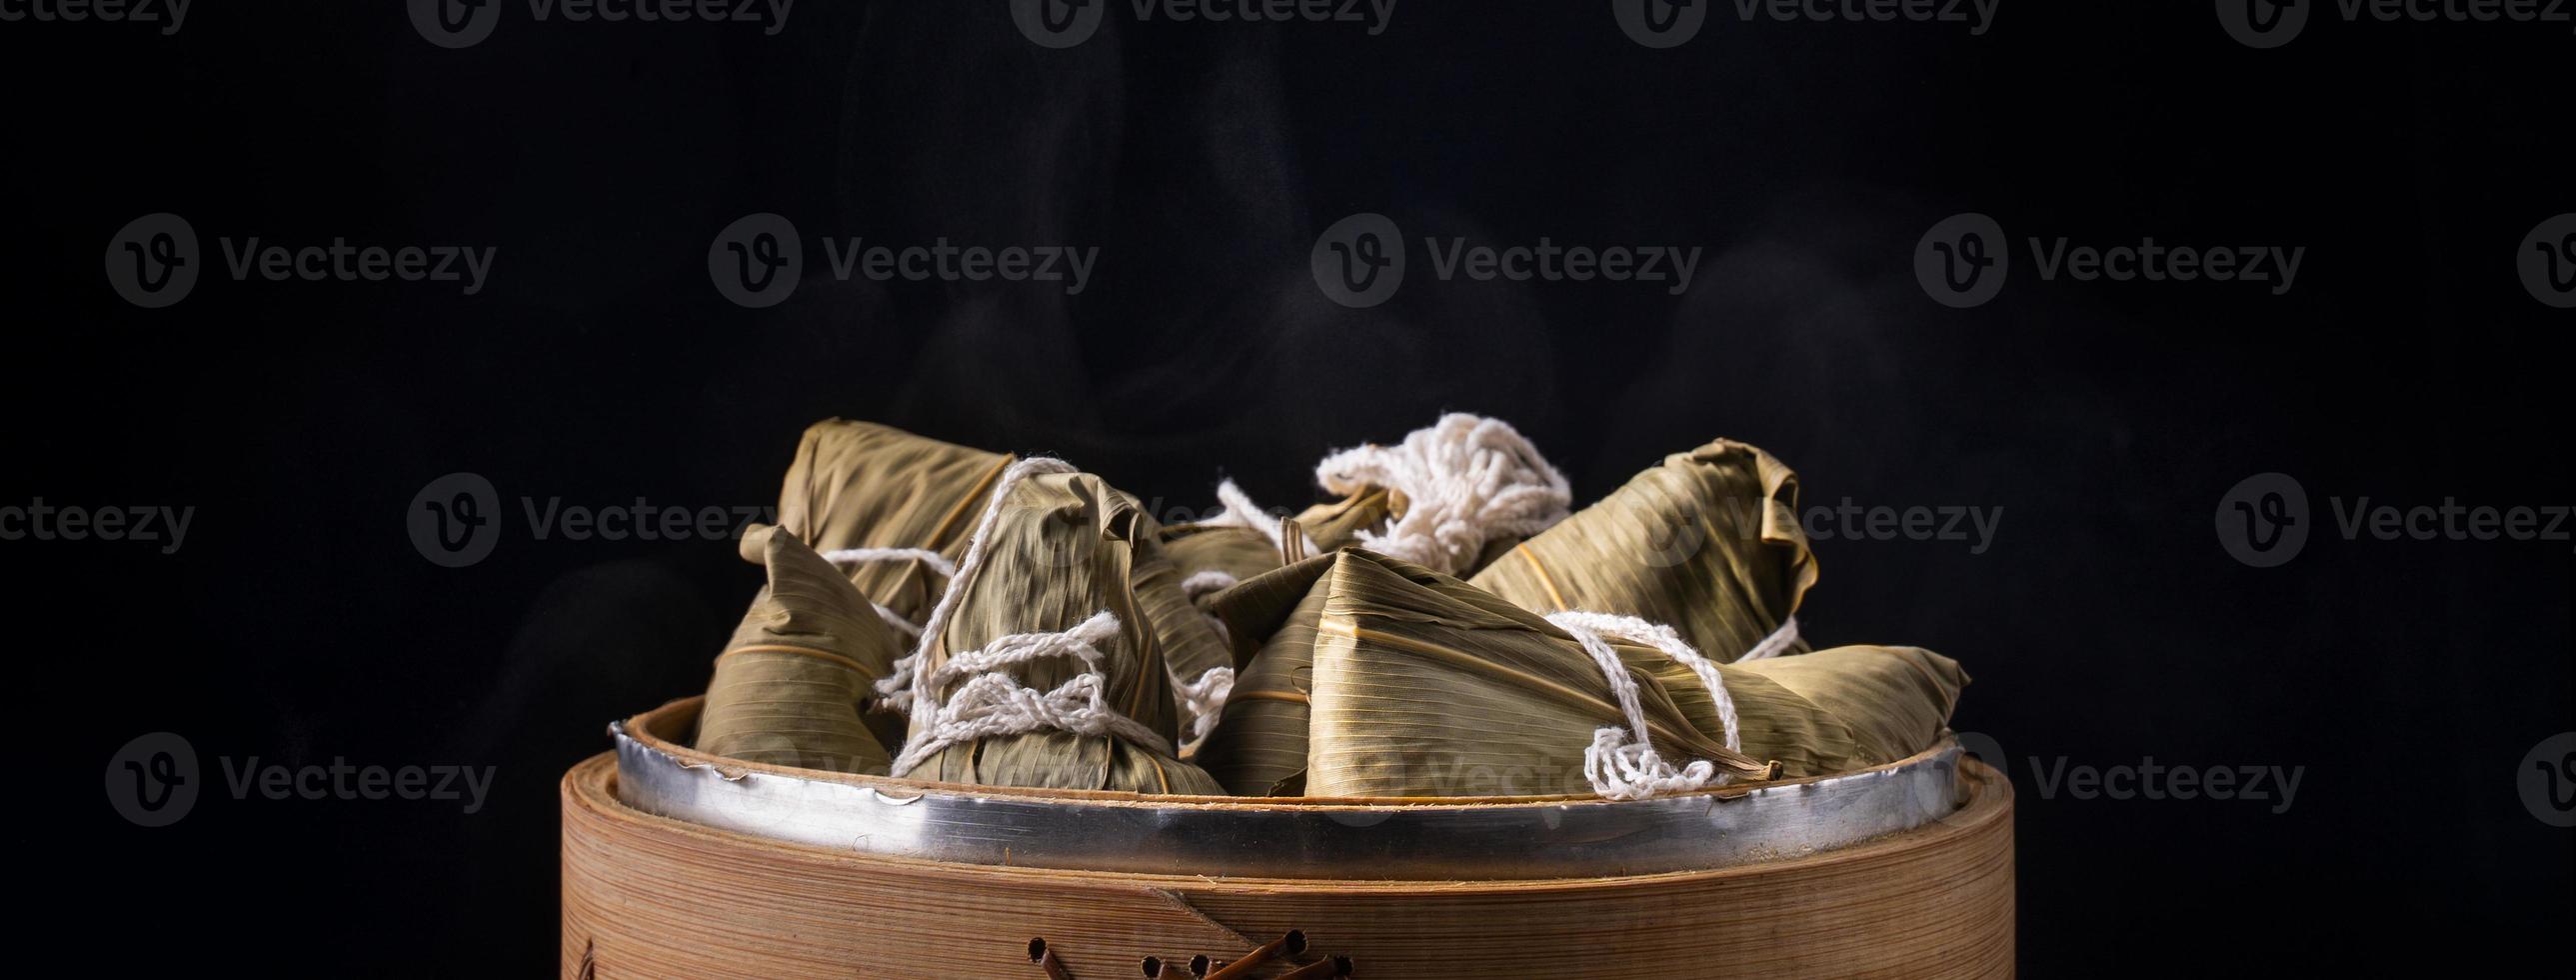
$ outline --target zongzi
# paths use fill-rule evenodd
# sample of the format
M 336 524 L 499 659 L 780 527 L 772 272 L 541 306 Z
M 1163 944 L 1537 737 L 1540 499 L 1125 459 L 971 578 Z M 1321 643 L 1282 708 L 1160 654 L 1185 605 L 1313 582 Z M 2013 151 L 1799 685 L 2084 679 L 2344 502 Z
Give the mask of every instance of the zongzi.
M 696 746 L 707 753 L 750 761 L 854 773 L 883 774 L 889 767 L 889 753 L 862 720 L 856 708 L 871 682 L 889 672 L 900 651 L 898 638 L 840 571 L 794 536 L 772 530 L 760 539 L 770 578 L 716 664 L 699 722 Z
M 1613 493 L 1516 547 L 1472 577 L 1472 584 L 1542 614 L 1578 610 L 1631 616 L 1672 627 L 1691 647 L 1722 663 L 1737 660 L 1777 636 L 1764 655 L 1804 651 L 1790 624 L 1803 596 L 1817 579 L 1817 564 L 1796 516 L 1797 474 L 1765 451 L 1723 438 L 1649 468 Z
M 845 573 L 894 622 L 916 624 L 945 586 L 943 561 L 929 560 L 928 555 L 953 557 L 962 552 L 972 521 L 1012 456 L 952 445 L 873 423 L 833 419 L 811 425 L 804 433 L 782 487 L 777 517 L 780 526 L 828 557 L 849 559 Z M 752 535 L 745 535 L 745 558 L 759 561 Z
M 1937 739 L 1966 679 L 1954 661 L 1911 648 L 1854 647 L 1726 665 L 1699 656 L 1671 629 L 1626 617 L 1577 614 L 1544 618 L 1447 575 L 1364 551 L 1345 550 L 1247 581 L 1219 598 L 1217 609 L 1238 637 L 1259 636 L 1221 723 L 1196 758 L 1221 784 L 1240 795 L 1374 796 L 1603 795 L 1626 798 L 1740 778 L 1819 775 L 1890 763 L 1924 749 Z
M 1133 498 L 1052 459 L 1030 459 L 1012 465 L 993 491 L 948 590 L 931 609 L 908 669 L 911 721 L 906 746 L 892 769 L 895 775 L 954 783 L 1203 795 L 1222 793 L 1213 780 L 1172 753 L 1177 716 L 1164 661 L 1174 643 L 1201 647 L 1200 658 L 1222 658 L 1214 632 L 1180 592 L 1155 544 L 1159 529 Z
M 1231 791 L 1247 795 L 1370 796 L 1489 796 L 1591 793 L 1585 762 L 1599 728 L 1629 721 L 1620 687 L 1630 687 L 1654 748 L 1667 757 L 1709 761 L 1736 776 L 1767 775 L 1769 766 L 1728 748 L 1696 727 L 1647 668 L 1660 662 L 1653 651 L 1622 648 L 1619 686 L 1574 638 L 1539 617 L 1447 575 L 1408 562 L 1354 549 L 1309 560 L 1236 587 L 1219 602 L 1220 612 L 1237 634 L 1265 636 L 1199 761 Z

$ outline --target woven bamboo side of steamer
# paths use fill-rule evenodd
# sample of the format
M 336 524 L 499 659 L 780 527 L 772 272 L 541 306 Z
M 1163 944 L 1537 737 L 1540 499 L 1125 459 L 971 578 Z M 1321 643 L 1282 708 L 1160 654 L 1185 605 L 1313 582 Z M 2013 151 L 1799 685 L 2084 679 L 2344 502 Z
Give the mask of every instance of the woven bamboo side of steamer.
M 1971 799 L 1954 817 L 1916 831 L 1798 859 L 1705 872 L 1559 881 L 1466 883 L 1212 879 L 971 866 L 888 858 L 770 841 L 643 814 L 616 800 L 614 758 L 603 755 L 576 766 L 563 780 L 563 976 L 570 978 L 1046 978 L 1026 955 L 1031 938 L 1044 938 L 1076 980 L 1141 977 L 1146 955 L 1177 965 L 1198 953 L 1229 961 L 1292 928 L 1305 931 L 1317 953 L 1350 955 L 1360 980 L 1399 978 L 2011 977 L 2014 966 L 2014 883 L 2010 785 L 1974 762 L 1961 773 Z M 1268 965 L 1252 975 L 1275 978 L 1285 968 Z

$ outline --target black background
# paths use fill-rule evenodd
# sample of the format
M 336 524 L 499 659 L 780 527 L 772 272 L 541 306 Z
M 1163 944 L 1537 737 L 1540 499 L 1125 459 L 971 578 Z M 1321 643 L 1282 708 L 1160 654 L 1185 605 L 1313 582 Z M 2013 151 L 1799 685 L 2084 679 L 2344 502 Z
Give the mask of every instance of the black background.
M 839 414 L 996 449 L 1057 452 L 1166 508 L 1205 508 L 1221 474 L 1274 505 L 1304 504 L 1318 456 L 1465 409 L 1512 419 L 1594 498 L 1662 455 L 1724 434 L 1762 444 L 1800 469 L 1809 503 L 2001 507 L 1994 542 L 1829 541 L 1802 621 L 1820 643 L 1917 643 L 1959 657 L 1976 677 L 1955 722 L 2004 746 L 2019 786 L 2020 948 L 2032 977 L 2566 959 L 2572 838 L 2527 814 L 2513 777 L 2526 750 L 2571 724 L 2570 544 L 2343 540 L 2328 503 L 2569 505 L 2566 314 L 2525 294 L 2511 256 L 2538 221 L 2570 210 L 2565 26 L 2344 23 L 2325 6 L 2294 44 L 2262 52 L 2232 42 L 2205 4 L 2004 4 L 1993 27 L 1713 20 L 1693 43 L 1659 52 L 1629 42 L 1604 5 L 1403 1 L 1380 37 L 1350 25 L 1139 23 L 1121 2 L 1087 45 L 1042 50 L 991 3 L 799 3 L 777 37 L 748 25 L 532 22 L 518 5 L 480 46 L 435 48 L 391 1 L 198 5 L 174 37 L 132 24 L 0 23 L 14 219 L 0 241 L 14 297 L 0 502 L 197 507 L 186 544 L 1 541 L 28 716 L 16 802 L 56 940 L 105 940 L 102 973 L 238 964 L 285 973 L 541 973 L 556 953 L 557 778 L 606 744 L 605 721 L 694 691 L 759 577 L 725 542 L 532 541 L 518 505 L 767 505 L 802 425 Z M 1092 285 L 833 282 L 815 270 L 784 305 L 747 311 L 719 297 L 704 264 L 715 231 L 755 210 L 788 214 L 808 238 L 1099 245 Z M 131 827 L 97 795 L 102 764 L 134 735 L 182 733 L 219 780 L 217 759 L 496 766 L 489 803 L 205 799 L 175 827 Z M 1697 283 L 1682 297 L 1631 284 L 1435 281 L 1420 236 L 1705 246 Z M 445 284 L 230 281 L 217 240 L 497 245 L 492 281 L 473 297 Z M 2019 241 L 2306 246 L 2287 296 L 2251 284 L 2041 281 Z M 2129 766 L 2304 766 L 2295 803 L 2042 798 L 2032 765 Z M 1411 276 L 1391 303 L 1359 312 L 1326 301 L 1305 267 L 1316 233 L 1356 211 L 1384 212 L 1416 240 Z M 101 277 L 103 246 L 129 219 L 158 210 L 185 215 L 203 241 L 210 274 L 170 309 L 127 306 Z M 1910 258 L 1926 227 L 1963 210 L 1990 213 L 2017 242 L 2012 280 L 1992 304 L 1953 311 L 1922 294 Z M 448 570 L 414 552 L 402 513 L 423 483 L 456 470 L 489 477 L 511 518 L 488 561 Z M 2318 527 L 2300 558 L 2266 570 L 2231 560 L 2213 530 L 2220 496 L 2267 470 L 2303 483 Z

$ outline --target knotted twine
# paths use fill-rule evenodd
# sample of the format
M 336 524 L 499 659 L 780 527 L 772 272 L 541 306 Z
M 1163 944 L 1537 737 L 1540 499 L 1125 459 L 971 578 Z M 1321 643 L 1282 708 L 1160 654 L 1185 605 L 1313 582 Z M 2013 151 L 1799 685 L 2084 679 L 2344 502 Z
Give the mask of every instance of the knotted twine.
M 1455 575 L 1468 571 L 1489 540 L 1506 535 L 1531 536 L 1567 518 L 1572 498 L 1568 480 L 1507 422 L 1464 413 L 1450 413 L 1430 427 L 1412 432 L 1398 446 L 1365 445 L 1331 454 L 1316 469 L 1318 483 L 1328 492 L 1348 495 L 1375 485 L 1397 491 L 1406 499 L 1405 511 L 1382 531 L 1364 530 L 1355 535 L 1364 548 Z
M 1729 751 L 1742 751 L 1738 711 L 1714 663 L 1697 652 L 1670 627 L 1623 615 L 1573 611 L 1547 615 L 1546 620 L 1576 639 L 1601 669 L 1629 725 L 1630 732 L 1615 726 L 1599 728 L 1585 754 L 1585 775 L 1596 793 L 1611 800 L 1642 800 L 1669 793 L 1693 791 L 1724 783 L 1727 778 L 1705 759 L 1677 768 L 1653 749 L 1637 683 L 1605 636 L 1649 645 L 1694 672 L 1711 695 L 1722 727 L 1722 743 Z M 1757 659 L 1776 655 L 1796 641 L 1798 633 L 1793 617 L 1742 659 Z
M 1120 619 L 1106 610 L 1063 632 L 1013 634 L 996 639 L 982 649 L 955 655 L 924 679 L 916 681 L 917 690 L 934 690 L 965 679 L 936 709 L 929 726 L 911 738 L 889 771 L 900 778 L 943 749 L 979 738 L 1055 729 L 1085 735 L 1116 735 L 1169 756 L 1172 748 L 1160 735 L 1120 713 L 1106 701 L 1107 676 L 1101 668 L 1105 655 L 1098 647 L 1120 635 Z M 1050 691 L 1041 692 L 1023 685 L 1005 669 L 1047 657 L 1073 657 L 1089 669 Z
M 1106 703 L 1107 680 L 1100 645 L 1119 636 L 1121 621 L 1106 609 L 1065 631 L 1013 634 L 992 640 L 983 649 L 952 654 L 936 671 L 928 669 L 928 650 L 940 639 L 968 587 L 988 556 L 990 539 L 1011 490 L 1031 475 L 1071 473 L 1076 469 L 1058 458 L 1033 457 L 1013 463 L 996 482 L 963 556 L 948 575 L 948 585 L 922 625 L 915 646 L 876 687 L 880 694 L 922 723 L 893 763 L 889 774 L 900 778 L 941 750 L 976 738 L 1057 729 L 1083 735 L 1115 735 L 1168 755 L 1169 741 Z M 1006 668 L 1050 657 L 1072 657 L 1088 669 L 1050 691 L 1040 692 L 1021 684 Z M 962 680 L 943 703 L 939 689 Z
M 1229 666 L 1211 667 L 1194 680 L 1171 674 L 1176 700 L 1191 719 L 1190 745 L 1195 745 L 1204 740 L 1216 725 L 1237 678 L 1235 670 Z M 1228 572 L 1210 569 L 1194 573 L 1181 582 L 1180 589 L 1194 606 L 1204 597 L 1238 584 L 1238 578 Z M 1231 647 L 1230 632 L 1220 617 L 1207 613 L 1200 613 L 1222 642 Z
M 1508 534 L 1527 538 L 1569 517 L 1572 497 L 1568 480 L 1507 422 L 1465 413 L 1449 413 L 1432 426 L 1411 432 L 1399 446 L 1365 445 L 1332 453 L 1319 463 L 1315 478 L 1325 491 L 1348 496 L 1374 486 L 1393 490 L 1405 498 L 1404 512 L 1383 528 L 1355 532 L 1361 547 L 1453 575 L 1465 574 L 1490 541 Z M 1287 553 L 1282 523 L 1260 508 L 1230 479 L 1216 489 L 1225 510 L 1207 524 L 1249 527 L 1262 532 Z M 1307 539 L 1306 553 L 1320 551 Z

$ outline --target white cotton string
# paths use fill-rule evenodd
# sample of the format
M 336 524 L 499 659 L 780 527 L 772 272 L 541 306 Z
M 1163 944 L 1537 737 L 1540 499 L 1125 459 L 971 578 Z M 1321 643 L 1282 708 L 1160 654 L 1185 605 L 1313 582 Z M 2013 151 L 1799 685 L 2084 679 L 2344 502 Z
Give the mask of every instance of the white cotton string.
M 1780 627 L 1735 661 L 1741 663 L 1770 658 L 1783 654 L 1800 640 L 1800 628 L 1793 613 Z
M 916 717 L 928 717 L 928 724 L 909 740 L 889 772 L 900 778 L 943 749 L 980 738 L 1052 730 L 1091 736 L 1115 736 L 1168 755 L 1172 750 L 1164 738 L 1116 710 L 1104 697 L 1109 681 L 1101 665 L 1106 656 L 1098 647 L 1119 636 L 1120 620 L 1106 610 L 1063 632 L 1015 634 L 998 638 L 979 650 L 958 654 L 916 683 L 917 690 L 933 691 L 962 680 L 946 700 L 934 708 L 916 707 Z M 1050 691 L 1041 692 L 1020 683 L 1006 668 L 1057 656 L 1077 659 L 1088 669 Z M 964 569 L 973 566 L 971 549 Z
M 986 558 L 989 536 L 997 524 L 1007 496 L 1019 482 L 1032 475 L 1076 472 L 1069 463 L 1050 457 L 1031 457 L 1009 465 L 993 487 L 962 559 L 947 573 L 948 585 L 921 627 L 912 652 L 895 662 L 889 675 L 878 682 L 875 689 L 896 709 L 918 714 L 932 709 L 937 696 L 924 677 L 927 650 L 938 641 L 974 574 Z M 908 702 L 898 697 L 908 690 L 912 695 Z
M 821 557 L 836 564 L 901 561 L 919 561 L 931 571 L 943 577 L 953 579 L 956 573 L 956 566 L 939 552 L 917 548 L 849 548 L 825 552 Z
M 1283 519 L 1258 506 L 1232 479 L 1225 479 L 1216 487 L 1216 494 L 1223 509 L 1219 515 L 1202 523 L 1208 526 L 1249 528 L 1263 534 L 1285 555 L 1288 551 Z M 1319 551 L 1310 539 L 1301 534 L 1305 553 L 1311 554 Z
M 1651 646 L 1692 671 L 1701 681 L 1713 700 L 1722 728 L 1722 743 L 1731 751 L 1742 751 L 1737 708 L 1714 663 L 1699 653 L 1671 627 L 1630 616 L 1574 611 L 1547 616 L 1550 622 L 1570 632 L 1577 626 L 1597 636 L 1607 636 Z
M 871 602 L 871 606 L 883 622 L 909 639 L 917 639 L 921 632 L 920 627 L 887 606 Z
M 1634 734 L 1634 742 L 1618 726 L 1599 728 L 1585 754 L 1585 774 L 1596 793 L 1610 800 L 1640 800 L 1675 792 L 1690 792 L 1724 781 L 1709 761 L 1696 761 L 1678 769 L 1654 751 L 1636 683 L 1625 663 L 1602 636 L 1606 634 L 1654 646 L 1698 672 L 1717 701 L 1729 749 L 1737 748 L 1738 736 L 1733 705 L 1713 667 L 1669 628 L 1629 617 L 1566 611 L 1545 618 L 1574 638 L 1590 654 L 1608 682 Z
M 1234 668 L 1221 666 L 1208 669 L 1195 681 L 1186 681 L 1174 675 L 1173 680 L 1175 697 L 1183 711 L 1191 718 L 1189 743 L 1194 745 L 1207 737 L 1215 727 L 1236 681 Z
M 1240 581 L 1235 575 L 1219 570 L 1203 570 L 1184 579 L 1180 586 L 1185 597 L 1195 606 L 1205 597 L 1232 587 Z M 1202 612 L 1203 617 L 1225 644 L 1231 645 L 1230 631 L 1221 618 L 1211 613 Z
M 835 564 L 847 564 L 873 562 L 917 561 L 936 574 L 953 580 L 956 566 L 934 550 L 911 548 L 852 548 L 829 551 L 822 554 L 824 559 Z M 908 638 L 918 638 L 922 628 L 884 605 L 871 602 L 872 607 L 884 622 Z
M 1225 571 L 1212 569 L 1198 572 L 1187 577 L 1179 585 L 1185 596 L 1194 603 L 1206 596 L 1230 588 L 1239 582 L 1237 577 Z
M 1192 733 L 1190 741 L 1193 745 L 1204 739 L 1214 727 L 1235 682 L 1236 674 L 1232 667 L 1214 667 L 1201 674 L 1194 682 L 1173 674 L 1175 697 L 1192 720 Z M 1238 584 L 1239 579 L 1228 572 L 1210 569 L 1194 573 L 1183 580 L 1180 587 L 1185 596 L 1195 605 L 1200 599 Z M 1225 645 L 1231 646 L 1230 631 L 1221 618 L 1213 614 L 1201 613 Z
M 1406 500 L 1406 511 L 1382 531 L 1364 530 L 1356 535 L 1362 547 L 1452 574 L 1464 573 L 1490 540 L 1503 535 L 1531 536 L 1568 517 L 1572 498 L 1568 480 L 1508 423 L 1471 414 L 1451 413 L 1429 428 L 1414 431 L 1397 447 L 1366 445 L 1330 455 L 1318 465 L 1317 480 L 1327 492 L 1347 495 L 1375 485 L 1401 492 Z

